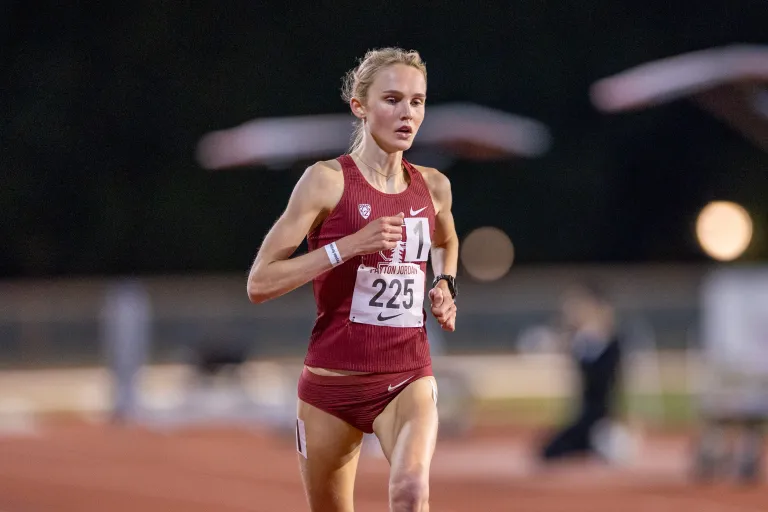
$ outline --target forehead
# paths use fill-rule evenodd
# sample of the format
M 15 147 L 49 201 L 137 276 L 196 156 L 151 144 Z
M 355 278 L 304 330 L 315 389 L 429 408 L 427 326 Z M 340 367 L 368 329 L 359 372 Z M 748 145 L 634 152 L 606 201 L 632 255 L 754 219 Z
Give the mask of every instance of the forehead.
M 412 66 L 401 64 L 394 64 L 382 69 L 377 73 L 371 88 L 375 91 L 395 90 L 407 94 L 426 94 L 426 83 L 423 73 L 418 69 Z

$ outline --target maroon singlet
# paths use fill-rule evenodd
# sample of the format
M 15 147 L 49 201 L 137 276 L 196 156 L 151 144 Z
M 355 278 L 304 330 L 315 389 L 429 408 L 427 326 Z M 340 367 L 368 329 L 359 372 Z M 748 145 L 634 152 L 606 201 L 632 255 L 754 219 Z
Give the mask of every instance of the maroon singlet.
M 431 365 L 423 305 L 427 300 L 426 268 L 435 226 L 435 211 L 427 185 L 420 172 L 403 158 L 404 168 L 410 178 L 409 186 L 402 193 L 390 194 L 379 191 L 369 184 L 349 155 L 337 158 L 343 168 L 344 190 L 339 203 L 322 223 L 308 235 L 308 249 L 312 251 L 356 232 L 379 217 L 404 213 L 403 240 L 396 249 L 352 258 L 313 279 L 317 315 L 310 339 L 305 365 L 330 369 L 380 373 L 387 372 L 403 372 Z

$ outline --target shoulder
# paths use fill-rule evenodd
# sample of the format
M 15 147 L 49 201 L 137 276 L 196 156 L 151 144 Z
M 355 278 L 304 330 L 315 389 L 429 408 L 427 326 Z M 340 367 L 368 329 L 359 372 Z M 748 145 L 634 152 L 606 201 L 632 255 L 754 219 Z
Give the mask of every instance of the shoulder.
M 307 167 L 302 178 L 312 182 L 313 184 L 323 186 L 331 185 L 339 180 L 343 180 L 343 175 L 340 163 L 335 159 L 333 160 L 319 161 Z
M 451 193 L 451 184 L 449 179 L 445 174 L 434 168 L 417 165 L 412 165 L 422 176 L 435 202 L 439 204 L 447 202 L 450 203 Z
M 443 192 L 450 191 L 450 181 L 446 175 L 434 168 L 417 165 L 412 165 L 421 175 L 424 179 L 431 192 Z
M 340 195 L 343 190 L 343 175 L 341 166 L 337 160 L 328 160 L 326 161 L 318 161 L 306 168 L 299 182 L 299 186 L 312 192 L 312 195 L 329 195 L 331 196 Z
M 288 205 L 288 212 L 301 211 L 315 211 L 320 212 L 332 210 L 339 202 L 344 191 L 344 179 L 339 163 L 332 160 L 315 163 L 306 168 L 294 187 Z

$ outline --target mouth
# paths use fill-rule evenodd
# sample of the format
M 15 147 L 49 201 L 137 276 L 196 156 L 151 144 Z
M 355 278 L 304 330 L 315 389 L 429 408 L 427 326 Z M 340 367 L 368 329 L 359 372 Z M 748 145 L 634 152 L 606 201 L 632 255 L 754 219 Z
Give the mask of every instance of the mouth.
M 412 134 L 413 132 L 412 128 L 409 126 L 402 126 L 396 130 L 396 133 L 408 134 Z

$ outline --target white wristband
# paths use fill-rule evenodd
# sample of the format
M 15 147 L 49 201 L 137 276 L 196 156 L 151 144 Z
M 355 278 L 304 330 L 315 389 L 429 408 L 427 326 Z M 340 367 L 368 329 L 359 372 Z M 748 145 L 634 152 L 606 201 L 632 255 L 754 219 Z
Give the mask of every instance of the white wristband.
M 335 242 L 330 243 L 324 246 L 329 259 L 333 267 L 337 266 L 343 263 L 342 259 Z

